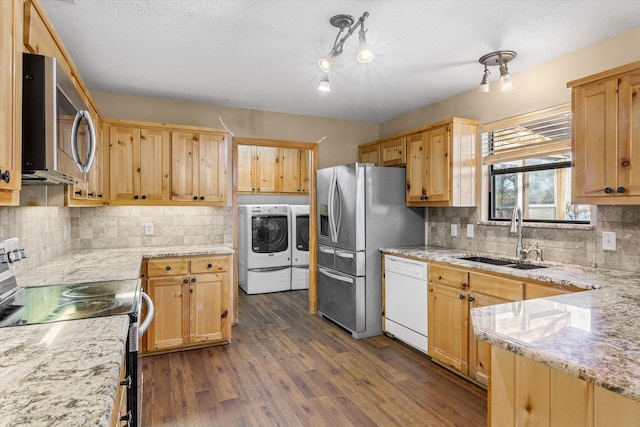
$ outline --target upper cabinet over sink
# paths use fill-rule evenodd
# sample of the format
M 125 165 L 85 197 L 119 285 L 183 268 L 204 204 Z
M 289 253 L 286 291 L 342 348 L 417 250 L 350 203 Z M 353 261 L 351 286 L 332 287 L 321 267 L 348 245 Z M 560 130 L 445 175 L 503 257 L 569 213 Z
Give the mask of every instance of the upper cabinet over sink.
M 572 110 L 573 118 L 572 141 L 573 172 L 572 183 L 572 203 L 597 204 L 640 204 L 640 134 L 640 62 L 636 62 L 574 81 L 567 84 L 572 90 Z

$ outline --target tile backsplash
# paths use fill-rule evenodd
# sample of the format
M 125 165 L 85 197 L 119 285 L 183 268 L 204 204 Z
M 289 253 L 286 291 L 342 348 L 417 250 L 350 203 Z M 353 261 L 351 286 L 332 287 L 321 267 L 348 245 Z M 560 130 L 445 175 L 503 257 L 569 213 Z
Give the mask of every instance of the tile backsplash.
M 523 247 L 528 248 L 537 241 L 544 254 L 544 260 L 630 271 L 640 271 L 640 206 L 597 206 L 596 211 L 596 223 L 591 226 L 580 226 L 566 229 L 561 226 L 547 225 L 538 226 L 525 223 L 523 230 Z M 432 246 L 480 252 L 509 257 L 515 256 L 516 236 L 509 234 L 509 223 L 478 223 L 478 208 L 428 208 L 428 244 Z M 602 234 L 603 230 L 616 232 L 616 251 L 602 251 Z M 474 238 L 467 237 L 468 224 L 474 224 Z M 457 236 L 451 236 L 451 224 L 457 224 Z

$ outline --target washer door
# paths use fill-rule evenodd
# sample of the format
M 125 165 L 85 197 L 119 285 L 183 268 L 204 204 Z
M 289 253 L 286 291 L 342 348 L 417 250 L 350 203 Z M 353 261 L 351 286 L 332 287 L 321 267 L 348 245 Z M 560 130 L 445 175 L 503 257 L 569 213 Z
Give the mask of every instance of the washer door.
M 295 217 L 296 225 L 296 234 L 295 239 L 296 249 L 302 251 L 309 251 L 309 215 L 300 215 Z
M 252 251 L 255 253 L 276 253 L 285 251 L 289 248 L 288 239 L 288 217 L 285 215 L 271 215 L 261 216 L 259 215 L 252 217 Z

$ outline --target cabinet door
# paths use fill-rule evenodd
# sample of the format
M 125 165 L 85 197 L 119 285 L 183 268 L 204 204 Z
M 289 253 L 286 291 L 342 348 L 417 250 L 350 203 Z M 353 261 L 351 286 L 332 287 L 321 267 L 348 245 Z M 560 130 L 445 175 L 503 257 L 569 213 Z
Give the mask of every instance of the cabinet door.
M 198 200 L 208 202 L 224 202 L 226 198 L 226 139 L 224 135 L 218 134 L 200 134 L 198 152 L 199 156 L 198 161 Z
M 12 190 L 19 190 L 21 186 L 21 135 L 22 63 L 22 31 L 23 25 L 22 12 L 23 2 L 11 0 L 0 2 L 0 171 L 4 179 L 0 179 L 0 190 L 9 190 L 8 192 L 0 191 L 0 205 L 18 205 L 17 193 Z
M 308 193 L 310 188 L 311 182 L 311 174 L 313 169 L 312 162 L 312 151 L 307 149 L 300 149 L 299 152 L 299 161 L 300 167 L 299 166 L 300 177 L 300 191 Z
M 475 379 L 479 382 L 487 385 L 491 371 L 491 345 L 484 341 L 477 339 L 474 334 L 472 324 L 470 321 L 469 326 L 469 376 Z M 469 305 L 470 309 L 509 302 L 509 300 L 493 296 L 472 292 L 469 296 Z
M 201 274 L 199 275 L 192 275 L 190 281 L 190 342 L 195 343 L 221 340 L 228 337 L 226 330 L 229 323 L 228 308 L 226 306 L 228 283 L 226 274 Z
M 254 160 L 253 146 L 247 145 L 238 145 L 237 148 L 237 192 L 251 192 L 256 191 L 253 176 L 253 158 Z
M 169 186 L 169 169 L 170 165 L 169 156 L 170 136 L 168 131 L 160 129 L 143 129 L 140 130 L 140 137 L 138 166 L 137 173 L 139 174 L 140 186 L 140 199 L 151 201 L 159 201 L 168 200 Z
M 190 201 L 197 200 L 198 186 L 197 178 L 199 175 L 198 169 L 199 165 L 198 156 L 198 135 L 191 132 L 184 132 L 174 131 L 171 135 L 171 200 Z
M 617 149 L 617 79 L 612 79 L 574 88 L 572 96 L 573 125 L 572 132 L 572 152 L 574 167 L 572 173 L 572 202 L 577 203 L 588 203 L 593 202 L 595 198 L 613 198 L 617 184 L 617 168 L 613 161 L 618 158 Z M 604 192 L 607 188 L 611 189 L 610 193 Z
M 187 276 L 169 276 L 165 277 L 148 277 L 148 289 L 150 298 L 154 301 L 156 309 L 154 318 L 147 332 L 147 346 L 149 350 L 159 350 L 182 346 L 189 342 L 189 282 Z
M 445 202 L 450 200 L 450 176 L 451 172 L 450 145 L 450 130 L 449 126 L 444 126 L 430 130 L 428 134 L 428 155 L 426 161 L 426 195 L 429 202 Z
M 618 173 L 616 195 L 623 198 L 640 196 L 640 95 L 640 71 L 620 79 L 618 90 L 619 115 L 618 120 L 618 145 L 617 168 Z M 633 161 L 639 161 L 638 165 Z
M 278 154 L 279 148 L 275 147 L 259 146 L 255 146 L 255 159 L 254 176 L 256 180 L 255 185 L 256 191 L 264 193 L 273 193 L 278 191 L 279 171 L 280 171 Z
M 427 194 L 426 181 L 426 169 L 425 164 L 428 154 L 428 147 L 427 142 L 428 132 L 422 132 L 407 137 L 407 154 L 406 177 L 406 202 L 420 203 L 424 201 Z
M 376 166 L 380 166 L 380 144 L 374 144 L 369 146 L 359 148 L 359 163 L 372 163 Z
M 140 195 L 140 151 L 139 147 L 140 135 L 140 129 L 136 128 L 111 126 L 109 129 L 109 158 L 110 200 L 134 200 L 134 195 Z
M 428 327 L 428 339 L 429 355 L 433 358 L 458 370 L 463 373 L 467 373 L 468 331 L 468 308 L 467 293 L 455 288 L 431 282 L 429 286 Z
M 300 191 L 301 187 L 300 154 L 300 150 L 296 148 L 280 148 L 280 164 L 281 172 L 280 191 L 292 193 Z
M 406 137 L 399 137 L 382 142 L 380 148 L 381 162 L 382 166 L 396 166 L 405 165 L 407 160 L 406 143 Z

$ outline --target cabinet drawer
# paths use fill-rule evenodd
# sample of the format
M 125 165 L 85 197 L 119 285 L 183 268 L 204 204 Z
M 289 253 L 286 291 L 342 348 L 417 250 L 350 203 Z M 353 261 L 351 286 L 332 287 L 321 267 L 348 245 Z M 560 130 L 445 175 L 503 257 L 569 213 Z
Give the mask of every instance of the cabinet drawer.
M 466 271 L 455 268 L 449 267 L 439 264 L 431 263 L 429 267 L 429 281 L 452 287 L 464 289 L 468 288 L 468 274 Z
M 470 273 L 470 289 L 475 292 L 480 292 L 486 295 L 493 296 L 512 301 L 518 301 L 523 299 L 524 291 L 523 282 L 515 280 L 477 273 Z
M 222 272 L 228 271 L 229 257 L 227 256 L 220 256 L 216 257 L 206 256 L 204 257 L 195 257 L 191 258 L 191 273 L 199 273 Z
M 173 275 L 181 275 L 189 273 L 189 262 L 182 258 L 158 258 L 154 259 L 149 259 L 147 265 L 147 273 L 149 277 Z

